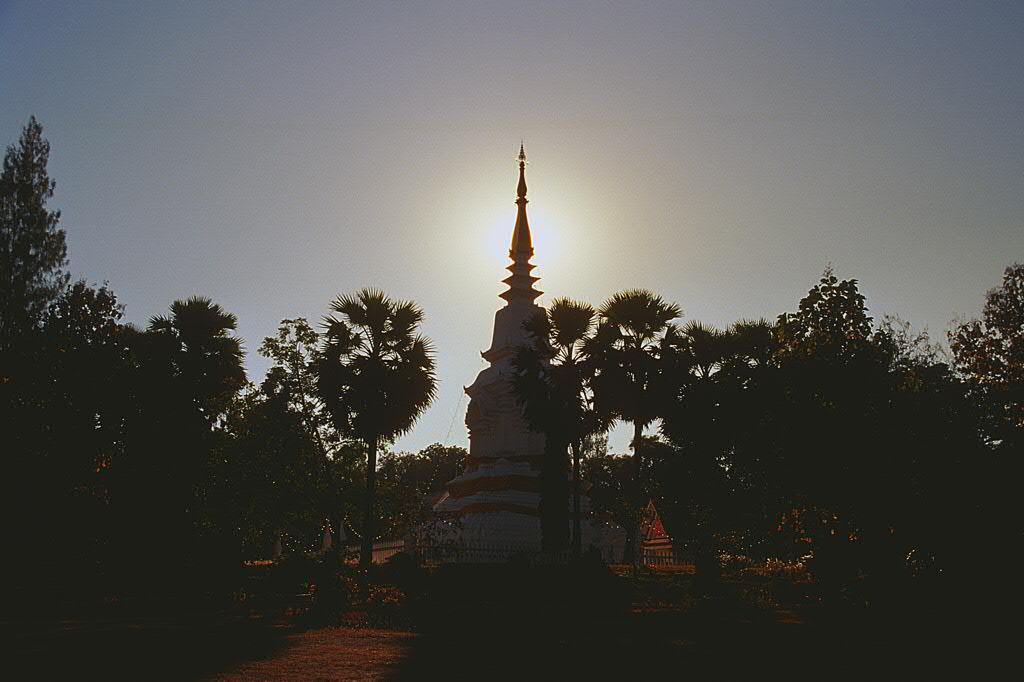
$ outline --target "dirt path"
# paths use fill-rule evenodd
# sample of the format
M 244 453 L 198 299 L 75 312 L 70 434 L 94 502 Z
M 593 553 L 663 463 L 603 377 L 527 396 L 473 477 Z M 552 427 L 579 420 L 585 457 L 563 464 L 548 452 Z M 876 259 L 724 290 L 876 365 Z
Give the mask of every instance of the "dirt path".
M 166 617 L 128 616 L 0 621 L 0 654 L 5 660 L 4 679 L 59 680 L 153 680 L 237 682 L 243 680 L 377 680 L 395 677 L 398 664 L 407 659 L 415 634 L 365 628 L 333 627 L 304 630 L 282 621 L 205 615 Z
M 379 680 L 394 677 L 407 654 L 415 634 L 389 631 L 346 628 L 325 628 L 290 634 L 285 638 L 279 651 L 270 658 L 246 662 L 222 673 L 206 678 L 211 682 L 248 682 L 254 680 L 264 680 L 277 682 L 365 680 Z

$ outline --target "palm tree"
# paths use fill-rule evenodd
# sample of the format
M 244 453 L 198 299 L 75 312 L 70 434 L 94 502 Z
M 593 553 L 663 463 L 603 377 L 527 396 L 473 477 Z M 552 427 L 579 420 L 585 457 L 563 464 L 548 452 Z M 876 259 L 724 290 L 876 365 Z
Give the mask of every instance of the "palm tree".
M 567 448 L 572 451 L 572 477 L 573 518 L 572 549 L 575 557 L 579 557 L 581 546 L 580 496 L 580 462 L 584 438 L 603 429 L 593 409 L 590 381 L 593 366 L 588 360 L 586 349 L 594 332 L 597 314 L 590 304 L 566 298 L 554 299 L 548 310 L 542 310 L 524 325 L 531 336 L 531 345 L 519 347 L 514 362 L 515 369 L 514 386 L 528 422 L 533 429 L 545 433 L 547 445 L 552 460 L 546 463 L 545 479 L 562 479 L 545 486 L 545 490 L 554 497 L 545 507 L 555 513 L 544 514 L 546 535 L 557 533 L 560 538 L 565 532 L 564 516 L 565 499 L 557 494 L 564 479 L 564 463 Z M 557 549 L 557 543 L 545 542 Z
M 716 415 L 724 403 L 724 397 L 709 397 L 716 393 L 742 391 L 753 379 L 755 372 L 769 365 L 775 347 L 774 336 L 775 328 L 765 320 L 740 320 L 723 331 L 698 321 L 691 322 L 665 335 L 665 373 L 663 385 L 667 393 L 666 408 L 672 417 L 662 424 L 662 433 L 676 441 L 693 437 L 692 432 L 699 431 L 707 436 L 714 429 L 729 431 L 731 424 L 720 424 L 723 418 L 702 414 L 700 409 L 693 409 L 692 404 L 697 403 L 715 407 Z M 677 409 L 684 404 L 689 406 L 683 409 Z
M 743 319 L 736 322 L 728 329 L 728 354 L 733 361 L 740 362 L 750 368 L 759 368 L 767 366 L 771 361 L 776 348 L 776 327 L 765 318 L 755 320 Z
M 626 555 L 633 561 L 638 557 L 639 534 L 639 519 L 643 508 L 642 489 L 643 462 L 641 450 L 644 429 L 660 416 L 664 386 L 664 358 L 676 331 L 671 322 L 683 314 L 680 307 L 647 290 L 635 289 L 616 293 L 600 307 L 598 328 L 586 349 L 596 368 L 593 382 L 596 406 L 600 414 L 631 422 L 634 428 L 633 457 L 632 501 L 635 514 L 627 535 Z
M 125 448 L 130 455 L 111 468 L 120 479 L 119 488 L 125 508 L 121 516 L 125 525 L 122 531 L 143 558 L 170 551 L 185 565 L 195 556 L 193 543 L 217 536 L 216 524 L 208 525 L 212 512 L 210 493 L 218 485 L 213 475 L 215 439 L 213 426 L 225 417 L 238 391 L 246 384 L 242 340 L 234 334 L 237 323 L 236 317 L 208 298 L 196 296 L 173 302 L 168 315 L 152 316 L 144 333 L 130 332 L 130 344 L 139 367 L 131 395 L 135 405 L 127 431 Z
M 243 363 L 244 353 L 241 339 L 233 334 L 237 324 L 237 318 L 207 297 L 194 296 L 187 299 L 174 301 L 170 307 L 170 316 L 154 316 L 149 321 L 146 338 L 148 342 L 143 352 L 167 366 L 171 376 L 189 394 L 199 410 L 210 424 L 227 410 L 232 397 L 245 385 L 246 377 Z
M 672 350 L 665 356 L 668 362 L 666 382 L 668 392 L 660 433 L 668 438 L 683 461 L 675 475 L 687 477 L 688 481 L 669 482 L 669 486 L 676 491 L 690 487 L 681 499 L 678 492 L 673 493 L 675 507 L 684 500 L 692 515 L 688 522 L 694 534 L 698 587 L 703 590 L 717 586 L 720 569 L 717 553 L 717 540 L 723 518 L 737 518 L 736 492 L 749 486 L 753 452 L 759 452 L 754 444 L 758 415 L 751 402 L 753 396 L 764 395 L 756 390 L 755 382 L 765 379 L 763 370 L 770 361 L 774 346 L 772 325 L 763 320 L 753 321 L 741 320 L 725 331 L 694 321 L 673 332 L 666 341 Z
M 360 561 L 364 576 L 371 563 L 374 532 L 375 481 L 378 449 L 408 431 L 433 400 L 436 390 L 435 366 L 431 341 L 416 331 L 424 315 L 414 302 L 392 300 L 380 290 L 362 289 L 353 296 L 339 296 L 330 304 L 330 309 L 341 316 L 328 315 L 323 319 L 325 343 L 318 369 L 318 388 L 339 432 L 350 434 L 364 443 L 367 449 L 366 487 Z

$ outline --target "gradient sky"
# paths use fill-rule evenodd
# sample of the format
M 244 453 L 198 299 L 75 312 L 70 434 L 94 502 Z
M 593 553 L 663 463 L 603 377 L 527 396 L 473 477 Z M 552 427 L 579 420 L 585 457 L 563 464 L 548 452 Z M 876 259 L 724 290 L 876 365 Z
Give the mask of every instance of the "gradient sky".
M 840 277 L 858 277 L 874 316 L 895 313 L 941 338 L 953 317 L 975 315 L 1005 266 L 1024 257 L 1024 3 L 956 2 L 450 3 L 0 2 L 0 143 L 13 142 L 31 113 L 45 125 L 74 275 L 110 283 L 136 324 L 164 311 L 174 298 L 205 294 L 238 315 L 251 378 L 259 380 L 268 365 L 254 351 L 283 317 L 321 318 L 334 295 L 370 285 L 418 302 L 428 314 L 424 330 L 437 343 L 440 384 L 437 402 L 397 447 L 415 449 L 436 441 L 466 445 L 463 389 L 482 367 L 515 214 L 515 151 L 525 138 L 541 303 L 562 294 L 598 303 L 622 287 L 646 286 L 682 304 L 688 318 L 719 324 L 792 310 L 830 261 Z M 628 438 L 620 430 L 611 444 L 623 451 Z

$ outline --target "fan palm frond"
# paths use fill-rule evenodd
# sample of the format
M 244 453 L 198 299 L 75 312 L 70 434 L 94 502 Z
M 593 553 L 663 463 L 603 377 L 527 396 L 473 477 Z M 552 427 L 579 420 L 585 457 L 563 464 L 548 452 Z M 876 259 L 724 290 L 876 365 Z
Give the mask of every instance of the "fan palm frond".
M 666 325 L 673 320 L 682 316 L 682 309 L 676 304 L 668 302 L 659 295 L 644 289 L 633 289 L 616 293 L 603 304 L 599 311 L 602 317 L 611 323 L 621 328 L 627 334 L 646 341 L 651 339 L 663 330 Z
M 551 304 L 548 315 L 555 345 L 565 348 L 571 348 L 586 339 L 595 325 L 596 310 L 588 303 L 565 298 L 556 298 Z

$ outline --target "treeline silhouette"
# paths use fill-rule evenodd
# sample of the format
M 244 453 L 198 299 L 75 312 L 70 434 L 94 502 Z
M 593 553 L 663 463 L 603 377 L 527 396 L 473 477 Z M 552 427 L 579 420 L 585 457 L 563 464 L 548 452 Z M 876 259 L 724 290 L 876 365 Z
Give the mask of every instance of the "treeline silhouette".
M 237 588 L 242 560 L 321 549 L 324 530 L 331 529 L 334 543 L 404 533 L 423 517 L 422 498 L 454 476 L 467 454 L 463 448 L 435 445 L 413 454 L 385 453 L 368 478 L 366 457 L 409 428 L 434 395 L 433 359 L 428 341 L 415 332 L 422 314 L 414 305 L 368 290 L 334 301 L 321 335 L 303 318 L 288 319 L 258 348 L 273 364 L 258 387 L 247 380 L 235 316 L 207 298 L 197 296 L 172 302 L 167 314 L 153 317 L 143 329 L 123 322 L 123 307 L 109 287 L 68 281 L 66 240 L 58 212 L 47 207 L 55 186 L 47 171 L 49 148 L 40 124 L 32 117 L 17 143 L 7 148 L 0 185 L 0 407 L 2 411 L 7 562 L 12 603 L 30 608 L 118 599 L 223 597 Z M 378 478 L 381 509 L 372 508 L 375 490 L 365 491 Z M 377 528 L 367 531 L 367 518 L 378 519 Z
M 991 566 L 1022 539 L 1014 503 L 1024 431 L 1024 266 L 1014 264 L 989 294 L 981 317 L 952 327 L 948 352 L 897 318 L 873 321 L 855 279 L 839 280 L 829 268 L 792 313 L 718 329 L 695 322 L 678 324 L 681 308 L 648 291 L 622 291 L 600 306 L 560 298 L 528 326 L 533 341 L 516 355 L 515 392 L 532 427 L 547 434 L 542 510 L 545 550 L 583 552 L 568 512 L 588 480 L 592 504 L 627 528 L 631 557 L 637 557 L 641 509 L 653 499 L 677 545 L 693 553 L 701 588 L 714 593 L 725 556 L 805 558 L 825 600 L 858 605 L 896 602 L 909 595 L 989 593 Z M 319 332 L 303 318 L 288 319 L 258 348 L 273 364 L 258 387 L 247 380 L 235 316 L 203 296 L 176 301 L 142 328 L 122 322 L 123 308 L 109 287 L 69 281 L 61 215 L 47 206 L 55 187 L 47 172 L 49 147 L 34 117 L 5 155 L 0 187 L 0 378 L 8 582 L 13 602 L 31 607 L 117 599 L 225 596 L 237 587 L 242 560 L 318 550 L 326 526 L 361 546 L 365 567 L 373 538 L 401 536 L 426 518 L 421 500 L 459 473 L 466 450 L 438 445 L 404 456 L 386 449 L 429 406 L 435 391 L 433 347 L 417 330 L 424 315 L 417 306 L 369 289 L 334 300 Z M 629 457 L 606 453 L 607 429 L 624 420 L 635 433 Z
M 874 324 L 855 280 L 839 280 L 829 268 L 792 313 L 781 314 L 774 322 L 741 320 L 723 331 L 698 322 L 676 325 L 681 310 L 648 291 L 623 292 L 598 308 L 561 298 L 529 325 L 534 343 L 517 354 L 517 392 L 534 426 L 549 433 L 546 476 L 562 480 L 544 484 L 558 490 L 578 451 L 584 451 L 581 479 L 592 483 L 594 508 L 611 513 L 635 538 L 646 502 L 653 500 L 674 541 L 694 558 L 701 588 L 714 592 L 725 557 L 804 560 L 824 598 L 851 604 L 891 603 L 969 584 L 982 591 L 991 565 L 986 559 L 1020 539 L 1013 499 L 1024 425 L 1021 398 L 1024 340 L 1024 266 L 1007 267 L 1002 286 L 990 292 L 982 319 L 956 325 L 950 333 L 951 355 L 896 317 Z M 607 455 L 601 433 L 618 419 L 635 424 L 630 458 Z M 563 510 L 549 506 L 545 526 L 552 547 L 567 547 Z M 643 428 L 657 424 L 656 433 L 646 435 Z

